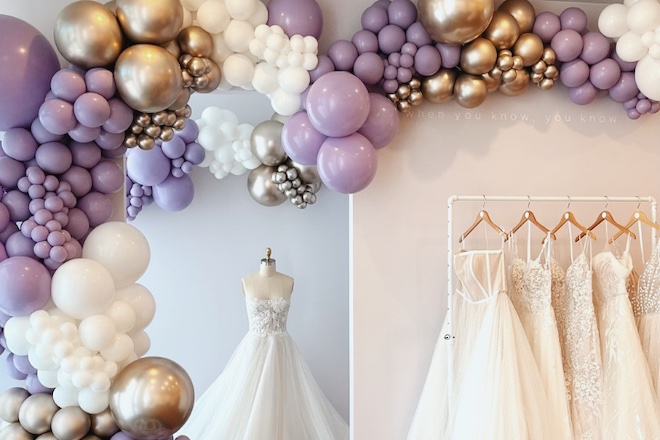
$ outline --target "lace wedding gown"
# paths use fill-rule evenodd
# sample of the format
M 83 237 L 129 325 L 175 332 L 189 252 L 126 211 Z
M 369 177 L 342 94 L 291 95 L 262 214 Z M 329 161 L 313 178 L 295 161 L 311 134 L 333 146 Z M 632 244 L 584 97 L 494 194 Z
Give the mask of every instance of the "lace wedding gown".
M 593 256 L 593 281 L 594 293 L 603 360 L 604 377 L 603 390 L 603 439 L 630 440 L 660 440 L 660 414 L 648 365 L 640 341 L 627 289 L 628 279 L 632 271 L 632 259 L 628 251 L 630 237 L 625 252 L 618 258 L 610 249 Z
M 542 382 L 524 331 L 506 292 L 506 276 L 503 251 L 464 251 L 455 256 L 455 271 L 461 287 L 457 290 L 454 314 L 453 372 L 452 393 L 448 391 L 447 368 L 450 353 L 443 337 L 447 332 L 446 325 L 438 341 L 432 362 L 408 436 L 408 440 L 553 440 L 559 438 L 554 431 L 557 425 L 546 412 L 547 404 Z
M 347 440 L 349 436 L 347 424 L 332 406 L 320 389 L 306 363 L 286 330 L 286 324 L 290 300 L 282 298 L 271 300 L 246 298 L 249 326 L 249 331 L 240 343 L 222 373 L 197 401 L 191 417 L 178 433 L 187 435 L 194 440 Z

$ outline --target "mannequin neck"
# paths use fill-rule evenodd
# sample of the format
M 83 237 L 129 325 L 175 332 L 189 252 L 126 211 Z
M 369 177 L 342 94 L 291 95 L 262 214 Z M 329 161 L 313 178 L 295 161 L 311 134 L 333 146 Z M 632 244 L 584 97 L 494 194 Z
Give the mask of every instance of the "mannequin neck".
M 270 262 L 263 261 L 260 266 L 259 273 L 260 275 L 268 277 L 273 276 L 276 272 L 276 267 L 275 260 L 272 259 L 268 261 Z

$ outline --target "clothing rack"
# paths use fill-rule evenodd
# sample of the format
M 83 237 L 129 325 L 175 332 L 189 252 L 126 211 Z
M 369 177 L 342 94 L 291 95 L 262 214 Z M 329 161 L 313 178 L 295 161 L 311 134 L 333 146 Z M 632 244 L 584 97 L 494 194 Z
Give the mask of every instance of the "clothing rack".
M 453 333 L 453 258 L 454 254 L 453 245 L 453 205 L 458 202 L 504 202 L 557 202 L 578 203 L 591 202 L 610 203 L 646 203 L 650 205 L 652 222 L 657 222 L 657 200 L 652 196 L 531 196 L 513 196 L 509 195 L 499 196 L 475 195 L 452 195 L 448 199 L 447 254 L 447 291 L 448 299 L 446 320 L 447 324 L 447 333 L 443 335 L 443 339 L 449 344 L 447 360 L 448 364 L 447 376 L 448 384 L 448 396 L 452 396 L 454 375 L 453 368 L 453 345 L 455 337 Z M 652 243 L 656 242 L 656 230 L 652 229 Z

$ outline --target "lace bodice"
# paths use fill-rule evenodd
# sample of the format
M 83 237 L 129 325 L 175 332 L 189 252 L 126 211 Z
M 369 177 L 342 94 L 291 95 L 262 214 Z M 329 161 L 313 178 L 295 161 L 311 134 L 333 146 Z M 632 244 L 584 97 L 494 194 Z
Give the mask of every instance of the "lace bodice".
M 659 241 L 651 256 L 650 260 L 647 262 L 643 272 L 638 281 L 638 285 L 637 290 L 630 291 L 630 298 L 635 316 L 641 316 L 649 314 L 660 313 L 660 241 Z
M 285 298 L 269 299 L 258 299 L 246 297 L 246 303 L 249 325 L 249 331 L 257 334 L 261 336 L 276 335 L 281 335 L 286 334 L 286 325 L 290 304 L 290 300 Z
M 605 303 L 619 296 L 628 296 L 628 279 L 632 271 L 632 258 L 627 251 L 619 258 L 611 251 L 604 251 L 594 256 L 593 263 L 593 269 L 594 273 L 593 282 L 593 287 L 595 300 L 599 303 Z
M 510 267 L 510 271 L 513 290 L 511 297 L 516 309 L 520 313 L 532 313 L 544 311 L 551 307 L 551 274 L 550 269 L 545 267 L 538 259 L 526 262 L 519 258 L 515 258 Z
M 459 292 L 468 302 L 479 302 L 496 297 L 497 293 L 506 290 L 506 280 L 504 268 L 504 258 L 502 250 L 477 250 L 473 251 L 464 251 L 456 254 L 454 267 L 459 283 L 460 288 Z

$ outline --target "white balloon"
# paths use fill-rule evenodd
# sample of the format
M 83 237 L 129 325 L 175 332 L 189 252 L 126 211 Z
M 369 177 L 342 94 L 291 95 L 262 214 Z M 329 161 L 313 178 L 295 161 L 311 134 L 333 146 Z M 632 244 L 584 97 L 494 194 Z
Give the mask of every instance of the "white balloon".
M 270 64 L 274 66 L 276 65 L 277 61 L 279 58 L 279 53 L 269 48 L 266 48 L 263 55 L 264 60 Z
M 290 116 L 296 113 L 301 107 L 301 97 L 302 96 L 288 93 L 281 89 L 277 89 L 271 97 L 271 104 L 274 110 L 281 115 Z
M 189 10 L 184 7 L 183 10 L 183 20 L 182 24 L 181 29 L 183 29 L 192 25 L 193 23 L 193 13 Z
M 316 54 L 310 53 L 305 53 L 303 56 L 303 60 L 302 67 L 309 71 L 310 71 L 316 68 L 318 64 L 318 58 Z
M 249 22 L 240 20 L 231 20 L 224 32 L 225 41 L 228 48 L 234 52 L 239 53 L 249 50 L 249 43 L 254 37 L 255 33 L 255 29 Z
M 134 327 L 136 319 L 135 311 L 133 309 L 130 305 L 123 301 L 114 301 L 105 313 L 113 322 L 118 332 L 125 333 L 129 331 Z
M 256 65 L 253 78 L 252 83 L 256 91 L 262 94 L 267 95 L 272 93 L 279 87 L 278 82 L 278 69 L 266 62 L 261 62 Z
M 211 34 L 218 34 L 225 31 L 231 19 L 230 15 L 223 1 L 219 0 L 207 0 L 202 4 L 197 12 L 197 18 L 200 27 L 201 27 Z
M 140 332 L 130 335 L 133 340 L 134 344 L 134 349 L 136 354 L 138 358 L 143 356 L 147 353 L 150 348 L 151 342 L 149 337 L 147 333 L 141 330 Z
M 238 87 L 251 83 L 254 73 L 254 64 L 245 56 L 241 54 L 235 54 L 228 57 L 223 64 L 223 77 L 232 85 Z
M 127 359 L 133 352 L 134 347 L 132 339 L 128 335 L 124 334 L 117 334 L 111 346 L 100 352 L 104 359 L 115 362 L 121 362 Z
M 305 47 L 305 52 L 317 54 L 318 52 L 318 41 L 315 37 L 311 36 L 306 36 L 304 37 Z
M 135 284 L 117 291 L 117 299 L 125 302 L 131 306 L 135 312 L 136 320 L 133 331 L 141 330 L 147 327 L 155 315 L 156 304 L 153 296 L 147 288 L 139 284 Z
M 629 7 L 638 2 L 638 0 L 624 0 L 623 3 L 624 5 Z
M 278 82 L 282 90 L 293 95 L 299 95 L 309 86 L 310 80 L 310 76 L 308 71 L 301 67 L 297 67 L 289 66 L 291 67 L 286 67 L 280 70 L 278 74 Z
M 56 388 L 59 384 L 57 374 L 57 369 L 41 369 L 37 371 L 37 375 L 40 383 L 46 387 L 51 388 Z
M 616 52 L 623 61 L 632 62 L 638 61 L 648 53 L 648 49 L 642 44 L 640 36 L 630 31 L 620 37 L 616 45 Z
M 23 356 L 28 355 L 30 345 L 25 335 L 30 327 L 30 322 L 29 317 L 23 316 L 11 318 L 6 322 L 3 333 L 5 337 L 8 349 L 16 355 Z
M 249 46 L 249 52 L 253 55 L 259 58 L 263 58 L 264 54 L 264 53 L 267 48 L 266 44 L 262 41 L 256 38 L 250 41 Z
M 252 14 L 247 20 L 253 27 L 257 27 L 259 25 L 267 23 L 268 15 L 268 11 L 266 6 L 262 1 L 257 1 L 255 9 Z
M 656 60 L 660 60 L 660 45 L 656 44 L 653 44 L 649 49 L 649 56 Z
M 248 20 L 252 15 L 255 11 L 257 2 L 256 0 L 225 0 L 225 4 L 229 13 L 233 19 L 242 20 Z
M 81 409 L 89 414 L 99 414 L 109 407 L 109 392 L 108 390 L 97 392 L 90 388 L 86 388 L 81 390 L 78 397 L 78 402 Z
M 89 386 L 92 382 L 93 376 L 92 372 L 85 370 L 78 370 L 71 375 L 71 381 L 74 386 L 79 389 L 85 388 Z
M 113 320 L 109 317 L 103 314 L 96 314 L 88 317 L 82 320 L 79 326 L 79 333 L 80 339 L 84 346 L 92 350 L 101 351 L 111 346 L 117 333 L 117 329 Z M 124 303 L 133 315 L 134 317 L 134 312 L 131 307 Z
M 660 61 L 658 61 L 649 56 L 645 56 L 639 61 L 635 69 L 635 79 L 640 91 L 650 99 L 660 101 Z
M 224 34 L 217 34 L 213 36 L 214 45 L 213 52 L 210 58 L 214 61 L 220 66 L 229 56 L 233 54 L 233 51 L 228 48 L 224 38 Z
M 74 406 L 78 406 L 78 400 L 79 390 L 73 386 L 58 386 L 53 393 L 53 398 L 56 404 L 61 408 L 69 407 Z
M 629 29 L 638 34 L 642 34 L 645 32 L 655 30 L 660 24 L 660 4 L 655 0 L 639 0 L 629 8 L 627 16 L 627 22 Z
M 603 35 L 610 38 L 617 38 L 626 33 L 629 29 L 626 18 L 628 11 L 628 7 L 619 3 L 614 3 L 605 7 L 598 17 L 598 28 Z
M 102 312 L 112 303 L 115 291 L 115 285 L 112 275 L 101 263 L 87 258 L 78 258 L 67 262 L 58 268 L 52 278 L 52 284 L 51 291 L 53 300 L 58 308 L 70 316 L 80 320 L 88 316 Z
M 54 369 L 57 368 L 57 364 L 52 360 L 50 356 L 46 357 L 40 355 L 36 347 L 30 347 L 28 354 L 28 359 L 30 363 L 35 369 L 40 370 Z

